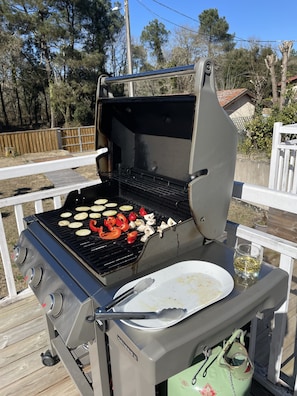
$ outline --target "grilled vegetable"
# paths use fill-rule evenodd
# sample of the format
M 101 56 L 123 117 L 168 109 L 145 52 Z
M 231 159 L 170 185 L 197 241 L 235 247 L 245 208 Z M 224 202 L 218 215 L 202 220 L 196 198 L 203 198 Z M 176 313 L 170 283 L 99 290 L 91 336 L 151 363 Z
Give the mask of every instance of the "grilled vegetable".
M 72 213 L 70 212 L 64 212 L 60 214 L 60 217 L 65 218 L 71 217 L 72 215 Z
M 108 216 L 110 217 L 106 217 L 108 218 L 104 220 L 104 225 L 109 229 L 107 230 L 112 231 L 116 225 L 116 218 L 111 216 Z
M 79 230 L 78 230 L 74 233 L 78 236 L 88 236 L 91 232 L 90 230 L 86 229 L 81 229 Z
M 143 216 L 147 215 L 147 212 L 144 207 L 141 207 L 139 211 L 140 216 L 145 217 Z
M 117 227 L 116 227 L 111 231 L 105 232 L 104 233 L 103 228 L 102 225 L 99 229 L 98 233 L 100 238 L 104 240 L 111 240 L 119 238 L 121 234 L 121 229 Z
M 89 227 L 91 231 L 95 232 L 99 232 L 99 229 L 103 227 L 98 227 L 96 226 L 97 222 L 96 220 L 92 219 L 89 222 Z
M 127 234 L 127 243 L 130 244 L 134 243 L 136 241 L 138 233 L 136 232 L 138 231 L 133 231 Z
M 125 215 L 121 213 L 120 213 L 118 214 L 117 215 L 116 222 L 116 226 L 120 228 L 122 232 L 123 230 L 124 232 L 129 230 L 129 222 Z
M 135 212 L 131 212 L 128 217 L 129 219 L 129 221 L 135 221 L 136 220 L 138 216 Z
M 120 210 L 125 212 L 133 210 L 133 206 L 131 205 L 123 205 L 121 206 L 120 206 L 119 210 L 120 208 Z
M 79 228 L 83 226 L 83 223 L 81 222 L 72 222 L 68 224 L 68 227 L 71 228 Z

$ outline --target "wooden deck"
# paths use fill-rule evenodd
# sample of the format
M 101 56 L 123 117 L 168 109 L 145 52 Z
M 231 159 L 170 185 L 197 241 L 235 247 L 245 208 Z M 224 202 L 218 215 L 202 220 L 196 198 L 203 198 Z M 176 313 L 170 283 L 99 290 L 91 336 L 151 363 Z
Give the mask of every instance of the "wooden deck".
M 18 302 L 0 308 L 0 396 L 32 396 L 39 395 L 54 396 L 58 395 L 79 396 L 80 394 L 60 361 L 56 366 L 48 367 L 43 366 L 40 356 L 48 347 L 44 319 L 42 315 L 42 310 L 36 298 L 32 295 Z M 284 372 L 290 380 L 294 372 L 294 354 L 296 335 L 296 314 L 297 292 L 297 278 L 295 274 L 291 292 L 288 326 L 288 334 L 285 341 Z M 264 364 L 267 353 L 267 337 L 265 341 L 265 333 L 269 333 L 269 321 L 261 321 L 259 328 L 262 328 L 260 336 L 264 341 L 259 343 L 261 347 L 257 349 L 257 355 Z M 273 394 L 263 389 L 258 383 L 254 382 L 252 388 L 252 396 L 268 396 Z
M 51 396 L 61 395 L 74 396 L 80 395 L 64 367 L 61 362 L 51 367 L 44 367 L 41 361 L 40 354 L 48 348 L 47 337 L 44 321 L 41 308 L 35 296 L 31 296 L 21 301 L 0 308 L 0 395 L 5 396 L 19 395 L 26 396 L 42 395 Z

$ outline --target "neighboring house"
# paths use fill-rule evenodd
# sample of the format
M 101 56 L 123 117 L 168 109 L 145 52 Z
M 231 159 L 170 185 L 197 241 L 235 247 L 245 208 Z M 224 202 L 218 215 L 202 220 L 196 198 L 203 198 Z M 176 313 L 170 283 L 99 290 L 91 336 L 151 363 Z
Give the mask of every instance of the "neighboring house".
M 293 99 L 296 100 L 297 100 L 297 75 L 290 77 L 286 80 L 287 86 L 287 88 L 291 88 L 293 92 Z M 278 86 L 278 94 L 280 94 L 281 81 L 277 84 Z
M 244 124 L 251 119 L 254 115 L 255 110 L 255 106 L 253 102 L 253 96 L 248 89 L 244 88 L 240 88 L 238 89 L 234 89 L 219 91 L 217 91 L 217 96 L 220 104 L 233 121 L 239 131 L 244 131 Z

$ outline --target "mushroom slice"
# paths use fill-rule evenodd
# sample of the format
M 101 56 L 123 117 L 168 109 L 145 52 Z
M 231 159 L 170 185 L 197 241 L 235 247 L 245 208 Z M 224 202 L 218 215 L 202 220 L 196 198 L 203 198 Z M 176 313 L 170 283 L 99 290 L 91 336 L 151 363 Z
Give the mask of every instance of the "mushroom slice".
M 144 218 L 147 222 L 149 220 L 153 220 L 155 218 L 155 214 L 154 213 L 150 213 L 145 215 L 144 214 Z
M 162 221 L 160 225 L 157 227 L 157 231 L 160 232 L 162 232 L 164 229 L 169 228 L 169 225 L 163 221 Z
M 172 218 L 168 218 L 167 222 L 168 226 L 172 226 L 177 224 Z
M 144 232 L 146 225 L 144 224 L 142 224 L 137 227 L 137 231 L 142 232 Z
M 129 222 L 129 228 L 131 229 L 135 229 L 136 227 L 136 223 L 134 221 L 130 221 L 132 222 Z
M 144 243 L 145 242 L 146 242 L 149 236 L 149 235 L 144 234 L 140 239 L 140 241 Z
M 148 225 L 152 225 L 151 226 L 156 224 L 156 219 L 155 218 L 147 220 L 146 224 Z
M 153 227 L 146 225 L 144 228 L 143 233 L 144 231 L 144 235 L 140 238 L 141 242 L 146 242 L 146 241 L 149 237 L 150 236 L 155 233 L 155 231 Z
M 145 224 L 144 220 L 140 219 L 136 219 L 135 222 L 136 227 L 138 227 L 144 225 L 145 225 Z
M 146 225 L 143 231 L 145 235 L 148 235 L 149 236 L 155 233 L 155 231 L 153 227 L 149 225 Z

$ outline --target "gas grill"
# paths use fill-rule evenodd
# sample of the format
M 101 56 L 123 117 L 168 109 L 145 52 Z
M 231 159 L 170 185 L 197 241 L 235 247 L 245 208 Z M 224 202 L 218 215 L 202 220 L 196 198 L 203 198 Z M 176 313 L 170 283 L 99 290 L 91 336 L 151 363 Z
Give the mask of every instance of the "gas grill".
M 166 394 L 166 379 L 190 366 L 195 356 L 201 354 L 205 345 L 212 346 L 231 334 L 234 329 L 244 326 L 260 311 L 279 307 L 286 298 L 287 273 L 264 263 L 258 282 L 247 289 L 237 284 L 225 298 L 167 328 L 157 331 L 130 325 L 116 318 L 110 320 L 100 319 L 96 316 L 121 288 L 130 282 L 169 268 L 179 262 L 196 260 L 216 264 L 234 277 L 232 261 L 233 250 L 224 243 L 226 219 L 232 193 L 237 141 L 237 132 L 232 122 L 221 108 L 216 97 L 213 63 L 204 58 L 195 65 L 120 77 L 99 77 L 95 116 L 96 133 L 97 165 L 100 178 L 98 185 L 71 192 L 60 209 L 34 215 L 25 219 L 26 225 L 14 250 L 15 261 L 44 309 L 49 338 L 49 348 L 42 356 L 43 365 L 52 365 L 61 359 L 82 395 L 148 396 Z M 141 241 L 144 230 L 140 230 L 134 243 L 127 243 L 127 230 L 115 239 L 102 239 L 98 232 L 92 231 L 90 235 L 78 236 L 75 229 L 59 225 L 62 219 L 72 222 L 81 210 L 89 216 L 81 221 L 83 229 L 89 228 L 91 214 L 98 200 L 104 200 L 116 207 L 116 214 L 123 205 L 126 218 L 129 212 L 140 213 L 142 208 L 153 215 L 154 229 L 145 242 Z M 194 94 L 139 97 L 117 97 L 112 94 L 112 85 L 165 77 L 173 80 L 184 74 L 194 74 L 195 81 Z M 106 227 L 104 211 L 93 223 L 94 228 Z M 163 223 L 168 225 L 158 232 L 157 227 Z

